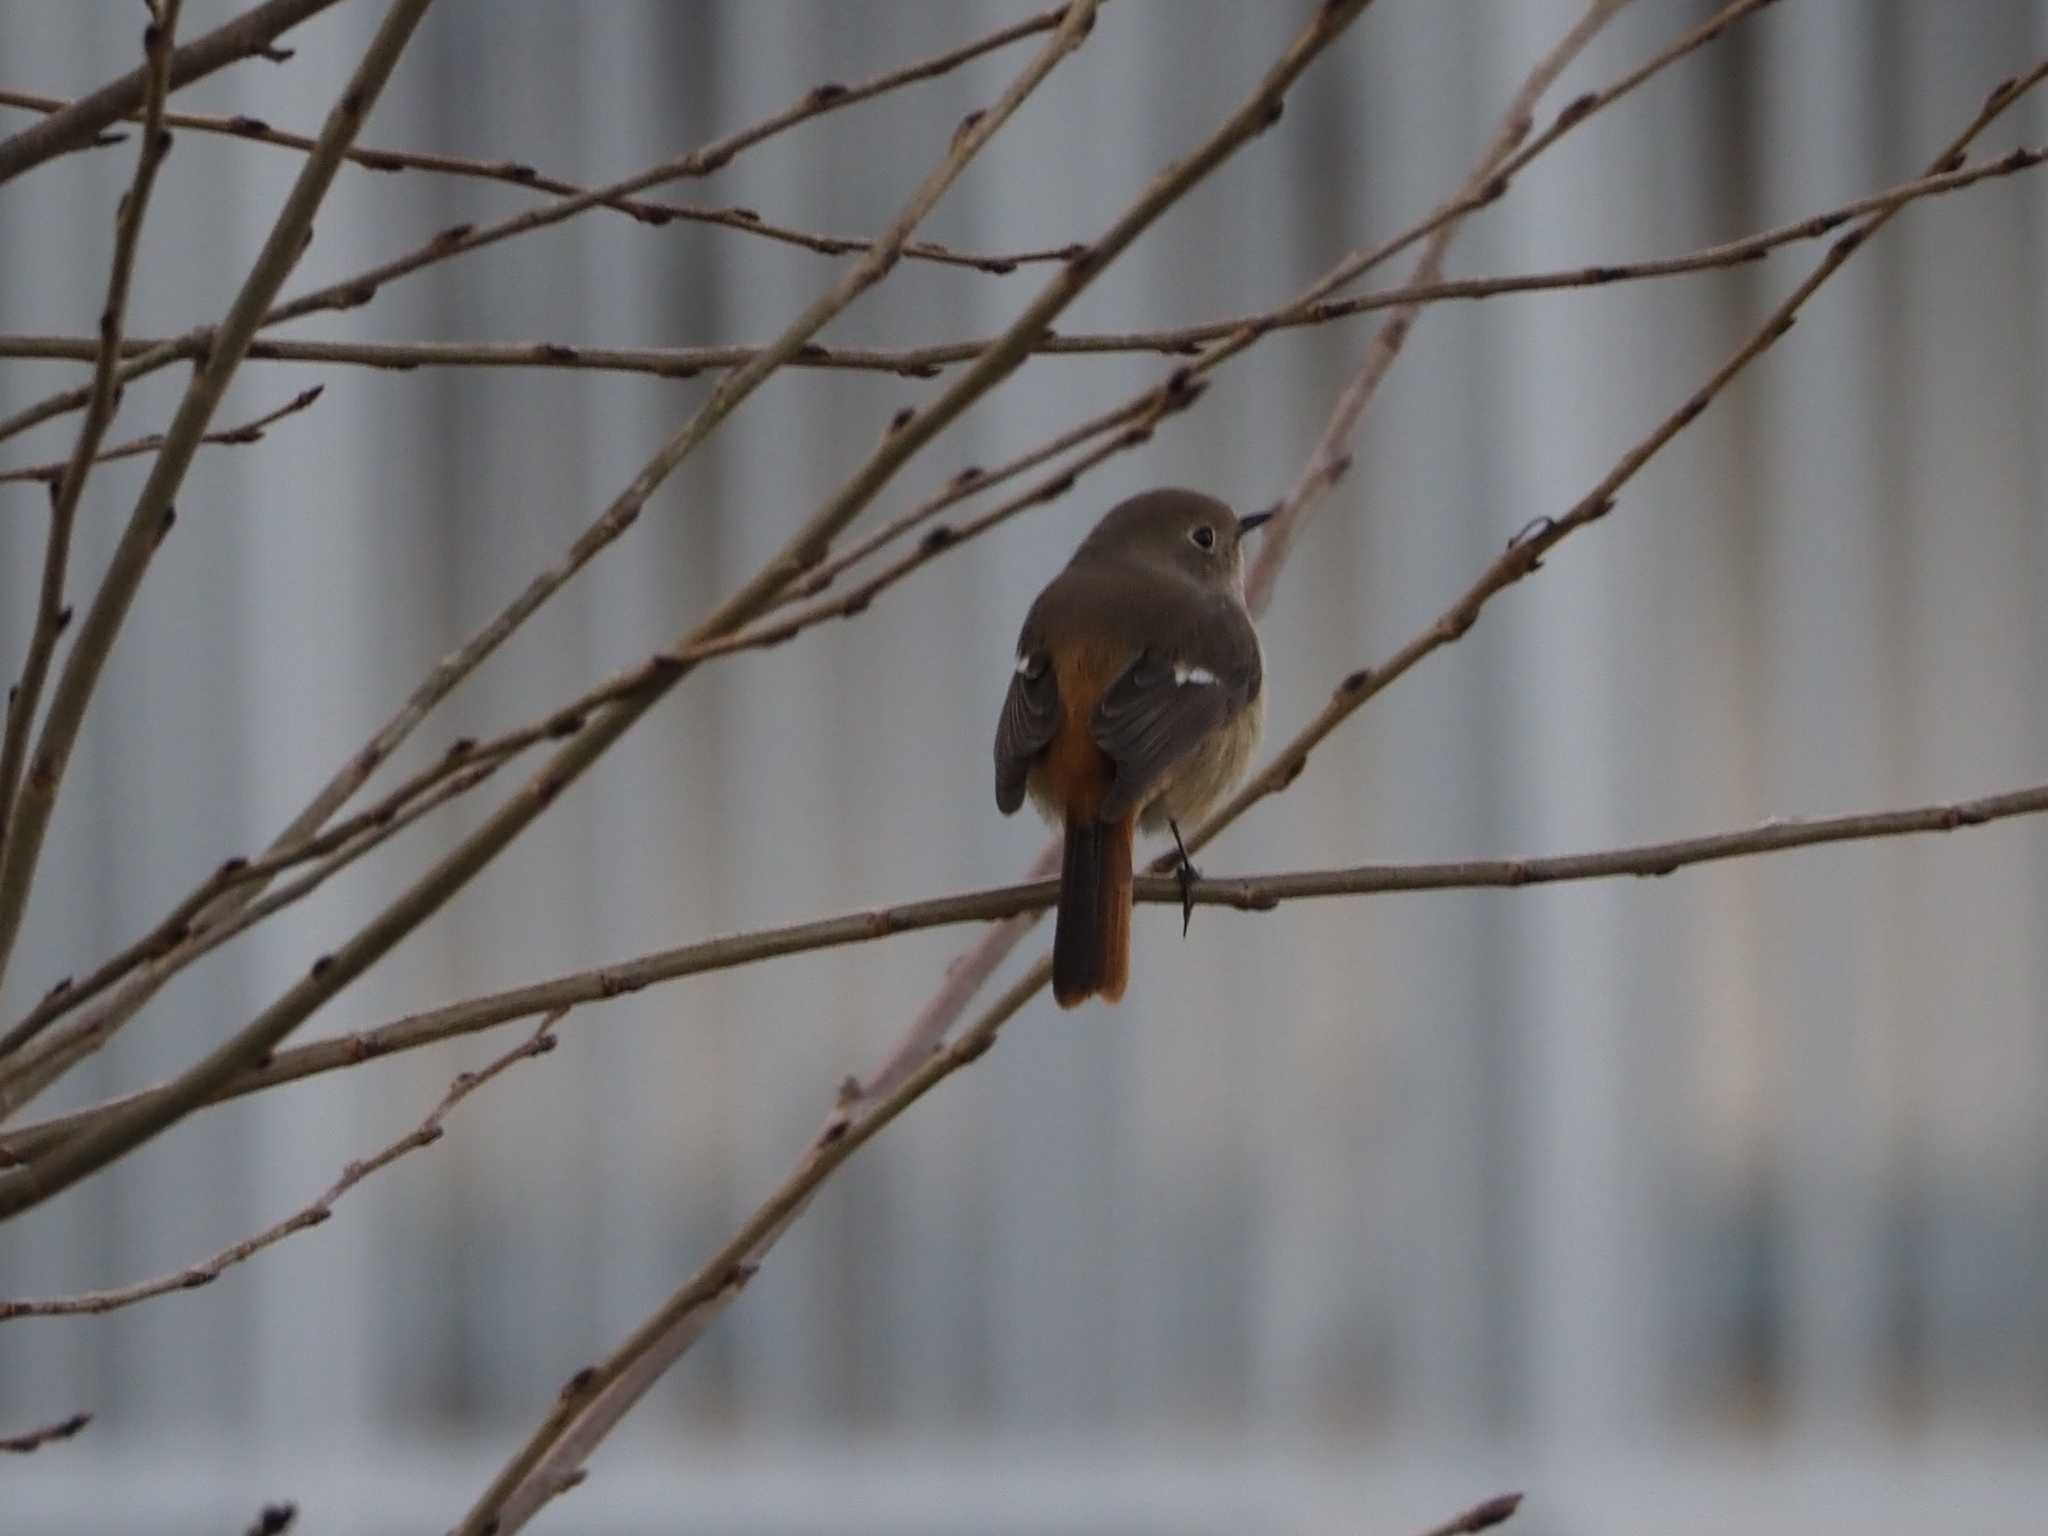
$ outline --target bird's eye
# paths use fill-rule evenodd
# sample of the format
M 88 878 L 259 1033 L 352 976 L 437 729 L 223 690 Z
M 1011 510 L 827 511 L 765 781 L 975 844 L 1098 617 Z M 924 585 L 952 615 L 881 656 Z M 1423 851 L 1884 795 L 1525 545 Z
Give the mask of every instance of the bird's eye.
M 1202 549 L 1207 550 L 1214 548 L 1216 540 L 1215 530 L 1210 525 L 1199 525 L 1191 531 L 1190 536 L 1194 543 Z

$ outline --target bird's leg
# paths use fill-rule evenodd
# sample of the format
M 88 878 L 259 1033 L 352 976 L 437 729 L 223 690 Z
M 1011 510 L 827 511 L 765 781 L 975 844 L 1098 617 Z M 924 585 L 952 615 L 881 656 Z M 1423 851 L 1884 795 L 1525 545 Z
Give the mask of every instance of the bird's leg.
M 1188 934 L 1193 907 L 1193 887 L 1201 878 L 1199 871 L 1193 866 L 1186 849 L 1176 820 L 1170 818 L 1168 823 L 1174 839 L 1179 860 L 1176 874 L 1180 886 L 1183 912 L 1183 938 Z

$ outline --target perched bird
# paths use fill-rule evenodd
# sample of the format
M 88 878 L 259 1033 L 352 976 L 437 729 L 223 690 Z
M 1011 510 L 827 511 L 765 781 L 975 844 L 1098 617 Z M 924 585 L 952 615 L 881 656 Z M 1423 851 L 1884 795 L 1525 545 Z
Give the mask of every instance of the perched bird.
M 1108 511 L 1033 604 L 1023 626 L 994 744 L 996 800 L 1004 815 L 1016 811 L 1028 790 L 1045 815 L 1065 827 L 1054 949 L 1054 997 L 1065 1008 L 1098 994 L 1111 1003 L 1121 998 L 1128 981 L 1134 827 L 1172 830 L 1180 854 L 1185 932 L 1194 876 L 1177 823 L 1200 815 L 1241 775 L 1255 747 L 1263 718 L 1261 649 L 1244 598 L 1241 538 L 1272 514 L 1237 517 L 1226 503 L 1191 490 L 1160 489 L 1131 498 Z

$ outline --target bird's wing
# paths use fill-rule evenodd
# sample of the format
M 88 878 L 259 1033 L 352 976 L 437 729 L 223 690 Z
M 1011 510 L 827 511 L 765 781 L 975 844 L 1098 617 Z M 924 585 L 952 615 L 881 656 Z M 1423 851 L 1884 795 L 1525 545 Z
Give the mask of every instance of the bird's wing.
M 1047 652 L 1029 645 L 1030 633 L 1027 628 L 1026 641 L 1010 683 L 999 718 L 994 743 L 996 801 L 1001 812 L 1007 816 L 1022 804 L 1032 763 L 1051 741 L 1060 717 L 1058 684 Z
M 1258 644 L 1248 621 L 1232 605 L 1228 614 L 1217 613 L 1184 643 L 1170 650 L 1148 646 L 1104 693 L 1090 721 L 1093 737 L 1115 764 L 1116 778 L 1099 813 L 1107 821 L 1140 810 L 1169 771 L 1243 710 L 1257 694 L 1262 680 Z

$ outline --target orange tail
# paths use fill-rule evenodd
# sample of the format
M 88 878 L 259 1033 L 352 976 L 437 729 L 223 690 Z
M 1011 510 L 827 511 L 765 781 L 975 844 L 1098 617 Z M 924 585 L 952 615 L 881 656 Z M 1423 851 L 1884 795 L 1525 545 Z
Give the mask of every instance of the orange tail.
M 1112 1004 L 1122 997 L 1128 978 L 1132 901 L 1134 816 L 1108 824 L 1085 815 L 1069 817 L 1066 829 L 1053 958 L 1053 985 L 1056 1001 L 1063 1007 L 1073 1007 L 1096 993 Z

